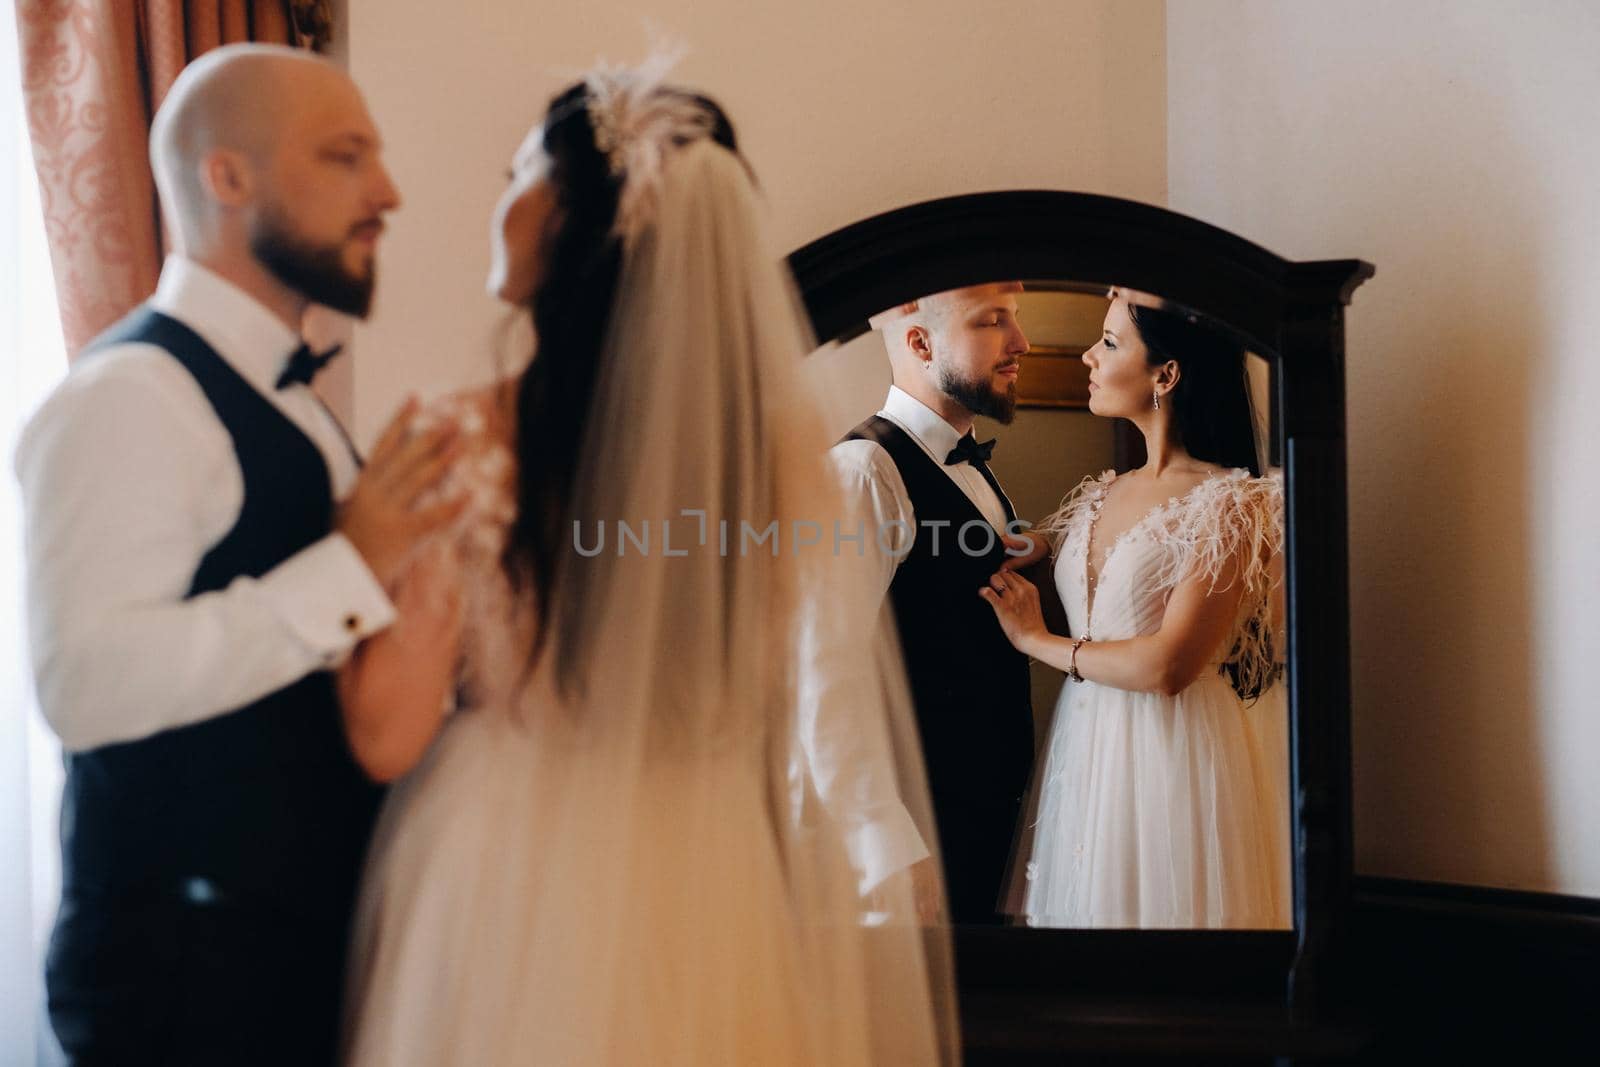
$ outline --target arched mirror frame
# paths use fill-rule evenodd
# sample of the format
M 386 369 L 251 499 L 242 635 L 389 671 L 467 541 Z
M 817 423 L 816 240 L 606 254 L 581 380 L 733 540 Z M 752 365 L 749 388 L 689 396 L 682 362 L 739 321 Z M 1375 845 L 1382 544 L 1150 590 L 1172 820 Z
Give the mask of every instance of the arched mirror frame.
M 1286 479 L 1286 560 L 1294 931 L 1091 931 L 956 927 L 955 938 L 968 1053 L 1066 1050 L 1111 1040 L 1106 1019 L 1121 1018 L 1130 1047 L 1173 1048 L 1184 1025 L 1153 1006 L 1199 997 L 1259 1002 L 1280 1046 L 1338 1014 L 1338 953 L 1351 894 L 1352 862 L 1349 699 L 1349 629 L 1343 308 L 1374 267 L 1358 259 L 1292 262 L 1210 224 L 1147 204 L 1084 193 L 1013 191 L 957 196 L 905 207 L 844 227 L 795 251 L 789 259 L 818 339 L 843 341 L 864 331 L 870 314 L 928 293 L 1005 278 L 1083 288 L 1116 284 L 1156 293 L 1227 325 L 1272 365 L 1277 448 Z M 1107 998 L 1132 1006 L 1131 1012 L 1105 1014 Z M 1099 1005 L 1083 1013 L 1071 1005 Z

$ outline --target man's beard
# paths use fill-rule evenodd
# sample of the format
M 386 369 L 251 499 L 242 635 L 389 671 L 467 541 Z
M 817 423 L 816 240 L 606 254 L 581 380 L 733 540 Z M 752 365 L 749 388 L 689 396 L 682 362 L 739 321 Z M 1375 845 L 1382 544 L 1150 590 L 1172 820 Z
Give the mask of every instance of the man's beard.
M 280 282 L 314 302 L 364 320 L 370 312 L 376 277 L 375 266 L 363 277 L 352 274 L 341 261 L 342 247 L 338 245 L 315 245 L 294 235 L 280 211 L 271 208 L 265 211 L 251 239 L 251 252 Z
M 947 368 L 941 367 L 938 372 L 938 383 L 941 391 L 973 414 L 990 418 L 1003 425 L 1010 425 L 1015 418 L 1016 402 L 1016 389 L 1015 382 L 1010 383 L 1003 394 L 996 394 L 986 380 L 960 379 Z

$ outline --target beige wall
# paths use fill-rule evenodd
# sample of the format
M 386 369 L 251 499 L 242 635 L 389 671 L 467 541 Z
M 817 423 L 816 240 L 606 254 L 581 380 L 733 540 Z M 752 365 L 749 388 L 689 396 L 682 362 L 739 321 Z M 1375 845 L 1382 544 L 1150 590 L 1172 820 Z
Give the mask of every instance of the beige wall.
M 378 308 L 356 337 L 355 418 L 359 437 L 369 440 L 406 391 L 435 392 L 487 379 L 498 308 L 483 294 L 486 218 L 503 184 L 507 158 L 551 94 L 598 56 L 629 61 L 646 49 L 641 11 L 693 46 L 680 77 L 713 93 L 729 108 L 770 201 L 779 246 L 787 250 L 860 217 L 922 199 L 988 189 L 1035 187 L 1086 190 L 1157 202 L 1166 197 L 1164 7 L 1161 0 L 1023 0 L 985 6 L 966 0 L 816 0 L 803 4 L 747 0 L 660 0 L 563 5 L 501 0 L 442 5 L 435 0 L 348 0 L 349 64 L 389 142 L 388 157 L 406 199 L 385 240 Z
M 1347 316 L 1357 858 L 1358 872 L 1600 896 L 1600 705 L 1590 673 L 1600 661 L 1600 499 L 1593 462 L 1600 397 L 1600 255 L 1600 136 L 1593 115 L 1600 88 L 1600 8 L 1589 2 L 1358 2 L 1326 3 L 1174 2 L 1168 7 L 1170 204 L 1296 258 L 1359 256 L 1377 264 L 1378 276 L 1359 291 Z

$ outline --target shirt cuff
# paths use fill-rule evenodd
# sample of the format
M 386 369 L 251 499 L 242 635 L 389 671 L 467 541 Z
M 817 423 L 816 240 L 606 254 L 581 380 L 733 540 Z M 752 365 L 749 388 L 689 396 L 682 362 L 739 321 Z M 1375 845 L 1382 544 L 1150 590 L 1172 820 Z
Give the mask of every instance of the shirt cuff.
M 846 831 L 845 846 L 853 866 L 859 877 L 859 890 L 862 895 L 869 893 L 887 877 L 929 856 L 930 852 L 903 805 L 897 804 L 881 810 L 877 816 L 860 822 Z
M 358 642 L 387 628 L 396 619 L 396 611 L 387 594 L 356 549 L 342 534 L 334 533 L 289 558 L 261 579 L 262 589 L 282 616 L 327 670 L 339 666 Z

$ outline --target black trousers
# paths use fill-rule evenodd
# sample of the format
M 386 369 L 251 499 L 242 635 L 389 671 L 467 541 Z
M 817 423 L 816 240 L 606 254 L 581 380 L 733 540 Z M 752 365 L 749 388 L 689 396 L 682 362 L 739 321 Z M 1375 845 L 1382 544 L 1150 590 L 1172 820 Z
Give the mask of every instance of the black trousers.
M 214 1065 L 331 1065 L 337 1061 L 344 961 L 348 937 L 347 917 L 316 919 L 245 907 L 69 894 L 63 899 L 45 965 L 49 1015 L 53 1029 L 73 1067 L 120 1067 Z

